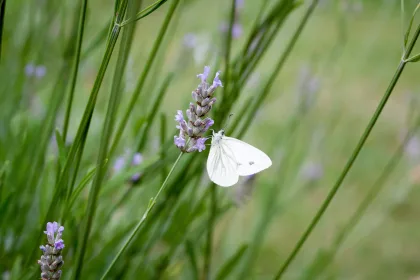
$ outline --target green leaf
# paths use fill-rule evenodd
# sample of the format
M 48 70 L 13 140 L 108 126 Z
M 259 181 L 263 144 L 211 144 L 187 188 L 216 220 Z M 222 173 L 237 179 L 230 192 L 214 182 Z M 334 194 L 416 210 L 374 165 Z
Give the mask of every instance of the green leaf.
M 409 38 L 409 35 L 411 31 L 412 26 L 415 16 L 417 12 L 420 7 L 420 2 L 416 7 L 411 18 L 410 22 L 404 37 L 404 46 L 406 46 Z
M 226 279 L 233 270 L 247 250 L 249 245 L 245 244 L 238 248 L 238 249 L 234 255 L 225 262 L 225 263 L 219 271 L 216 277 L 217 280 Z
M 123 22 L 122 22 L 121 26 L 134 22 L 143 18 L 154 12 L 156 10 L 166 2 L 168 1 L 166 0 L 160 0 L 147 7 L 138 13 L 137 14 L 134 19 L 130 19 Z
M 75 189 L 71 198 L 70 203 L 68 207 L 67 212 L 70 211 L 74 203 L 81 192 L 84 188 L 92 179 L 96 172 L 96 167 L 95 167 L 84 176 L 86 177 L 83 178 Z
M 56 129 L 55 132 L 56 141 L 58 148 L 60 165 L 63 166 L 65 165 L 66 161 L 66 150 L 65 143 L 58 129 Z
M 419 54 L 412 56 L 413 57 L 407 59 L 406 62 L 418 62 L 420 59 L 420 54 Z

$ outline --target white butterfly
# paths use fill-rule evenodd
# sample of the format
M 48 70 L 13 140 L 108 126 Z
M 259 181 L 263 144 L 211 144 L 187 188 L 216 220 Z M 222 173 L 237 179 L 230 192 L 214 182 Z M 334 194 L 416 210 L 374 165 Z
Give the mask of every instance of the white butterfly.
M 271 166 L 273 161 L 263 152 L 249 144 L 234 138 L 224 136 L 224 130 L 220 130 L 217 134 L 213 132 L 212 142 L 207 162 L 207 171 L 211 181 L 222 187 L 228 187 L 237 183 L 239 179 L 239 176 L 248 176 L 259 172 Z

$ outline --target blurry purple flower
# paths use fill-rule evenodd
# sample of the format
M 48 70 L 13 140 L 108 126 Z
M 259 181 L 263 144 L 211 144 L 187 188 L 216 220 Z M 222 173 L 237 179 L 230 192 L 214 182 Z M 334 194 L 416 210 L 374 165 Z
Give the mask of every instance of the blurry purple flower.
M 236 22 L 234 22 L 231 32 L 232 32 L 232 38 L 235 39 L 239 38 L 242 35 L 243 31 L 242 26 L 240 23 Z M 228 31 L 229 25 L 225 22 L 223 22 L 220 26 L 220 28 L 221 32 L 225 33 Z
M 34 75 L 35 71 L 35 67 L 34 64 L 30 63 L 26 65 L 25 68 L 25 74 L 29 77 L 33 75 Z
M 298 94 L 297 96 L 299 109 L 305 112 L 309 110 L 315 103 L 316 95 L 320 89 L 320 80 L 313 74 L 311 70 L 308 66 L 305 66 L 300 69 L 298 84 Z
M 412 136 L 406 143 L 404 149 L 404 150 L 406 154 L 411 160 L 415 161 L 419 160 L 420 156 L 420 139 L 416 136 Z
M 195 34 L 191 33 L 188 33 L 184 35 L 184 46 L 185 46 L 190 49 L 192 49 L 196 47 L 197 45 L 197 36 Z
M 138 183 L 140 179 L 142 174 L 140 173 L 135 173 L 135 174 L 131 176 L 130 180 L 132 184 L 136 184 Z
M 119 172 L 124 168 L 125 164 L 125 157 L 123 156 L 119 156 L 121 157 L 118 157 L 115 161 L 113 168 L 114 172 L 118 173 Z
M 42 65 L 38 66 L 35 69 L 35 75 L 37 78 L 41 78 L 45 76 L 46 72 L 46 67 Z
M 301 170 L 301 174 L 304 179 L 308 181 L 316 181 L 322 178 L 324 171 L 323 167 L 321 164 L 321 163 L 313 161 L 307 161 L 303 166 Z
M 243 31 L 242 25 L 239 23 L 234 23 L 234 25 L 232 27 L 232 37 L 235 39 L 239 38 L 242 35 Z
M 141 164 L 143 160 L 143 158 L 141 154 L 139 153 L 135 153 L 132 160 L 132 165 L 136 166 Z
M 244 6 L 244 0 L 236 0 L 236 9 L 242 9 Z
M 34 76 L 37 78 L 41 78 L 45 76 L 46 72 L 46 67 L 43 65 L 39 65 L 37 66 L 32 63 L 30 63 L 25 66 L 25 72 L 26 76 L 30 77 Z

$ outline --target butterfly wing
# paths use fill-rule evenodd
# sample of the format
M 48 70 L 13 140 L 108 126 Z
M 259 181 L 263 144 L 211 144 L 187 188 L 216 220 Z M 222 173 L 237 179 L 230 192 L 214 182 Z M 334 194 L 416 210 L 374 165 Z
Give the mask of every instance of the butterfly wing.
M 251 145 L 237 139 L 225 136 L 222 140 L 220 145 L 233 156 L 236 160 L 237 167 L 237 171 L 238 175 L 242 176 L 246 176 L 254 174 L 266 169 L 272 165 L 272 161 L 265 153 Z
M 237 168 L 237 162 L 231 151 L 224 146 L 221 141 L 218 143 L 212 143 L 209 154 L 207 162 L 207 171 L 210 178 L 213 182 L 220 186 L 224 187 L 228 187 L 233 185 L 237 183 L 239 179 Z

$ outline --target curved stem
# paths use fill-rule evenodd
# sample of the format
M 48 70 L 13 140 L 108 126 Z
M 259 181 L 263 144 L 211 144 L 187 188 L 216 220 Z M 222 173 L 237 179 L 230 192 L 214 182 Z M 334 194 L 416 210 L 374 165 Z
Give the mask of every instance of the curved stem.
M 125 250 L 127 248 L 131 241 L 134 237 L 143 224 L 147 217 L 149 213 L 153 208 L 159 196 L 164 189 L 169 179 L 180 159 L 183 154 L 182 152 L 181 152 L 173 165 L 166 178 L 162 184 L 156 195 L 151 199 L 147 208 L 141 219 L 135 227 L 128 238 L 111 263 L 108 267 L 107 269 L 100 279 L 102 280 L 106 277 L 121 255 Z
M 410 54 L 420 34 L 420 24 L 408 47 L 406 52 L 403 56 L 391 81 L 385 93 L 377 107 L 363 134 L 343 170 L 313 219 L 296 244 L 293 250 L 284 263 L 274 278 L 275 279 L 280 279 L 300 250 L 318 223 L 328 207 L 354 163 L 363 147 L 378 119 L 386 104 L 406 65 L 406 59 Z

